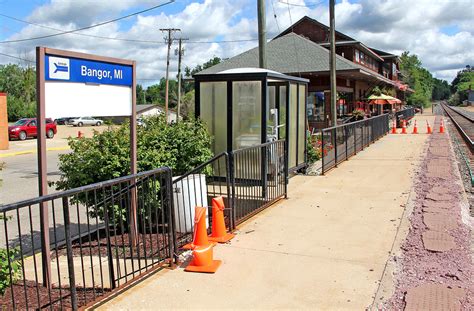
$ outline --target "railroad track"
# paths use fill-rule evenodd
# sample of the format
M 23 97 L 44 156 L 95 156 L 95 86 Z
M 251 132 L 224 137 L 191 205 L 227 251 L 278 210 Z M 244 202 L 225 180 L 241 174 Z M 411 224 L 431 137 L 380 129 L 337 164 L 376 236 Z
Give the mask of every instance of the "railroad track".
M 463 110 L 459 108 L 455 108 L 448 106 L 445 104 L 441 104 L 442 107 L 447 116 L 450 118 L 454 125 L 458 130 L 460 134 L 466 143 L 471 152 L 474 153 L 474 116 L 468 112 Z

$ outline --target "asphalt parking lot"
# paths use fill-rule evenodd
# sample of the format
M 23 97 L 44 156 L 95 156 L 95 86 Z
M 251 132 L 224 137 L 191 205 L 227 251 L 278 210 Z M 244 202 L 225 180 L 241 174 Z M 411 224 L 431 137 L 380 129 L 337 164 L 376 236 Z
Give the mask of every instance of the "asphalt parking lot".
M 10 145 L 9 150 L 0 150 L 0 162 L 4 162 L 4 168 L 0 174 L 3 181 L 0 187 L 0 204 L 12 203 L 21 200 L 32 198 L 38 195 L 37 143 L 36 139 L 32 138 L 24 141 L 10 141 Z M 70 137 L 77 137 L 79 131 L 81 131 L 85 137 L 91 137 L 94 130 L 98 131 L 102 131 L 108 128 L 108 126 L 102 126 L 98 127 L 94 126 L 76 127 L 62 125 L 58 125 L 57 135 L 52 139 L 47 139 L 47 155 L 48 181 L 55 181 L 59 177 L 58 164 L 58 155 L 69 152 L 67 140 Z M 54 192 L 53 187 L 49 191 Z

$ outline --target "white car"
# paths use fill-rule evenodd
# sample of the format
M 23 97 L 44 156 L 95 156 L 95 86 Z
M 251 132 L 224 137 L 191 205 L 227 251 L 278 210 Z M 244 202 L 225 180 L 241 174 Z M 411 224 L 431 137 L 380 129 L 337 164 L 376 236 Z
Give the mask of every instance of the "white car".
M 80 118 L 75 118 L 69 121 L 69 124 L 75 126 L 81 127 L 84 125 L 92 125 L 99 126 L 103 124 L 104 123 L 103 120 L 92 118 L 94 117 L 78 117 Z

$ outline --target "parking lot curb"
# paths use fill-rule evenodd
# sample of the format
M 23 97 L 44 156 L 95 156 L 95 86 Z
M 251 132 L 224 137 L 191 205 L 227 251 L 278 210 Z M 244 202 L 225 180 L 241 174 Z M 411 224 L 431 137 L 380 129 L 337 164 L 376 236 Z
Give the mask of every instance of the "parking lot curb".
M 16 152 L 6 153 L 0 154 L 0 158 L 5 158 L 15 156 L 28 154 L 32 154 L 37 153 L 37 151 L 36 149 L 32 149 L 30 150 L 20 151 Z M 68 150 L 70 149 L 69 146 L 63 146 L 59 147 L 53 147 L 47 148 L 47 151 L 59 151 Z

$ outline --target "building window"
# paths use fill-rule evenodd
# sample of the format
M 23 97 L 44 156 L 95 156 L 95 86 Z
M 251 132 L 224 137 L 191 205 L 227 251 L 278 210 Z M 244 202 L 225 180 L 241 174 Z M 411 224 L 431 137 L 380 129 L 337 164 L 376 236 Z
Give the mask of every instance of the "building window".
M 365 56 L 363 52 L 360 52 L 360 62 L 361 64 L 365 64 L 365 59 L 364 61 Z
M 308 102 L 307 107 L 308 119 L 312 121 L 324 121 L 324 92 L 309 92 L 308 95 Z
M 360 61 L 359 54 L 359 50 L 356 49 L 355 52 L 355 61 L 358 63 Z

